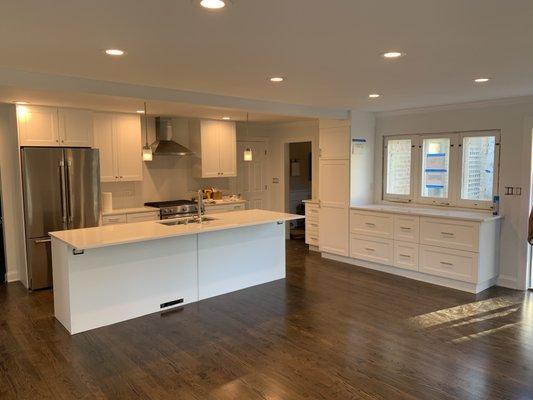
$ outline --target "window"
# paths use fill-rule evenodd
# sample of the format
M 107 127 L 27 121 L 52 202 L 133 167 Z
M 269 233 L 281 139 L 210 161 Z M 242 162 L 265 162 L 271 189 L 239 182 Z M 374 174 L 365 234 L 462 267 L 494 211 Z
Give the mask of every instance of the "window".
M 462 161 L 461 194 L 461 202 L 468 201 L 476 203 L 491 203 L 493 199 L 494 191 L 496 184 L 496 175 L 495 170 L 497 170 L 495 163 L 496 159 L 496 144 L 498 139 L 496 135 L 481 135 L 469 136 L 466 133 L 462 139 L 462 152 L 461 157 Z
M 384 184 L 383 199 L 393 201 L 403 201 L 441 205 L 488 208 L 492 205 L 493 195 L 497 192 L 499 148 L 500 133 L 496 130 L 486 132 L 473 132 L 427 135 L 417 135 L 385 137 L 384 144 Z
M 413 193 L 412 186 L 412 150 L 414 145 L 412 137 L 395 138 L 391 137 L 386 140 L 385 148 L 386 156 L 385 162 L 386 168 L 385 197 L 394 200 L 409 199 Z

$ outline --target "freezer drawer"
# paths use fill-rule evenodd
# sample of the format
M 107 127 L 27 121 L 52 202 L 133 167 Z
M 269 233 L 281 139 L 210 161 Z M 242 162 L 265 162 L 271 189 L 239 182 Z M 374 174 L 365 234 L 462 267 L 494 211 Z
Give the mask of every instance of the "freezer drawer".
M 51 287 L 53 282 L 52 275 L 52 268 L 51 245 L 49 236 L 37 238 L 27 239 L 27 249 L 29 281 L 29 288 L 33 290 Z

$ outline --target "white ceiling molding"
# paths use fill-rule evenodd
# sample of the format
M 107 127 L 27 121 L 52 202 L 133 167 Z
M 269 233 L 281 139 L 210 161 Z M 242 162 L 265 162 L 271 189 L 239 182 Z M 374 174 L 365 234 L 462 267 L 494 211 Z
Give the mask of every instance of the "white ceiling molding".
M 97 80 L 79 77 L 64 76 L 17 70 L 0 68 L 0 86 L 4 86 L 45 91 L 53 91 L 77 93 L 85 93 L 99 95 L 144 99 L 148 101 L 162 101 L 191 104 L 211 107 L 246 110 L 253 112 L 313 118 L 347 119 L 349 110 L 332 109 L 260 100 L 248 99 L 243 98 L 157 87 Z
M 400 109 L 396 110 L 375 112 L 376 117 L 382 117 L 414 114 L 425 113 L 463 109 L 470 108 L 481 108 L 493 106 L 504 105 L 525 104 L 533 102 L 533 96 L 521 96 L 519 97 L 511 97 L 477 101 L 466 102 L 450 104 L 412 108 Z

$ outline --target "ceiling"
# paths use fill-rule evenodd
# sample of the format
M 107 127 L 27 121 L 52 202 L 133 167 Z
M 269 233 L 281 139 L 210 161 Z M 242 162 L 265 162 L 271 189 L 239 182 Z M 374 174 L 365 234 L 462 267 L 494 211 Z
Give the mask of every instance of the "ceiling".
M 0 103 L 12 103 L 18 100 L 23 100 L 33 105 L 58 106 L 87 109 L 98 111 L 133 113 L 144 108 L 144 99 L 129 97 L 107 96 L 84 93 L 49 91 L 42 91 L 0 86 Z M 308 119 L 308 118 L 267 113 L 251 112 L 247 115 L 247 111 L 242 109 L 201 106 L 189 103 L 184 103 L 165 101 L 147 101 L 147 115 L 183 117 L 220 120 L 224 117 L 229 117 L 234 121 L 246 121 L 248 117 L 250 122 L 262 122 L 269 123 L 299 121 Z
M 0 67 L 199 92 L 312 106 L 379 111 L 533 94 L 533 54 L 531 50 L 533 1 L 525 0 L 236 0 L 234 5 L 221 12 L 210 12 L 193 5 L 190 0 L 160 0 L 156 2 L 123 0 L 74 1 L 70 0 L 3 0 L 0 5 Z M 395 61 L 385 61 L 378 54 L 391 48 L 406 52 L 407 56 Z M 124 58 L 114 59 L 101 53 L 105 48 L 124 48 L 128 53 Z M 278 74 L 288 76 L 288 82 L 274 86 L 265 78 Z M 472 78 L 488 75 L 494 79 L 486 85 L 475 85 Z M 382 98 L 370 101 L 367 96 L 373 92 L 382 93 Z

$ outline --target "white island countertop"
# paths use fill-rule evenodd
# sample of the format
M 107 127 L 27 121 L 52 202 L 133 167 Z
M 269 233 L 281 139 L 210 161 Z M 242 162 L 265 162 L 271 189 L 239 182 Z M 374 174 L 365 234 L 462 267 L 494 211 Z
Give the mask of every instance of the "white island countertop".
M 384 204 L 370 204 L 368 205 L 352 205 L 350 208 L 354 210 L 359 210 L 379 212 L 386 212 L 398 214 L 412 215 L 429 217 L 453 219 L 474 221 L 477 222 L 482 222 L 494 220 L 502 218 L 500 215 L 493 215 L 489 212 L 470 211 L 464 210 L 440 209 L 425 207 L 404 206 Z
M 80 229 L 50 232 L 50 236 L 63 242 L 78 250 L 86 250 L 130 243 L 142 242 L 178 236 L 191 235 L 203 233 L 271 223 L 290 220 L 303 219 L 305 216 L 262 210 L 244 210 L 217 214 L 209 217 L 213 219 L 200 224 L 196 223 L 190 223 L 186 225 L 167 226 L 160 223 L 163 221 L 149 221 L 136 223 L 112 225 Z

